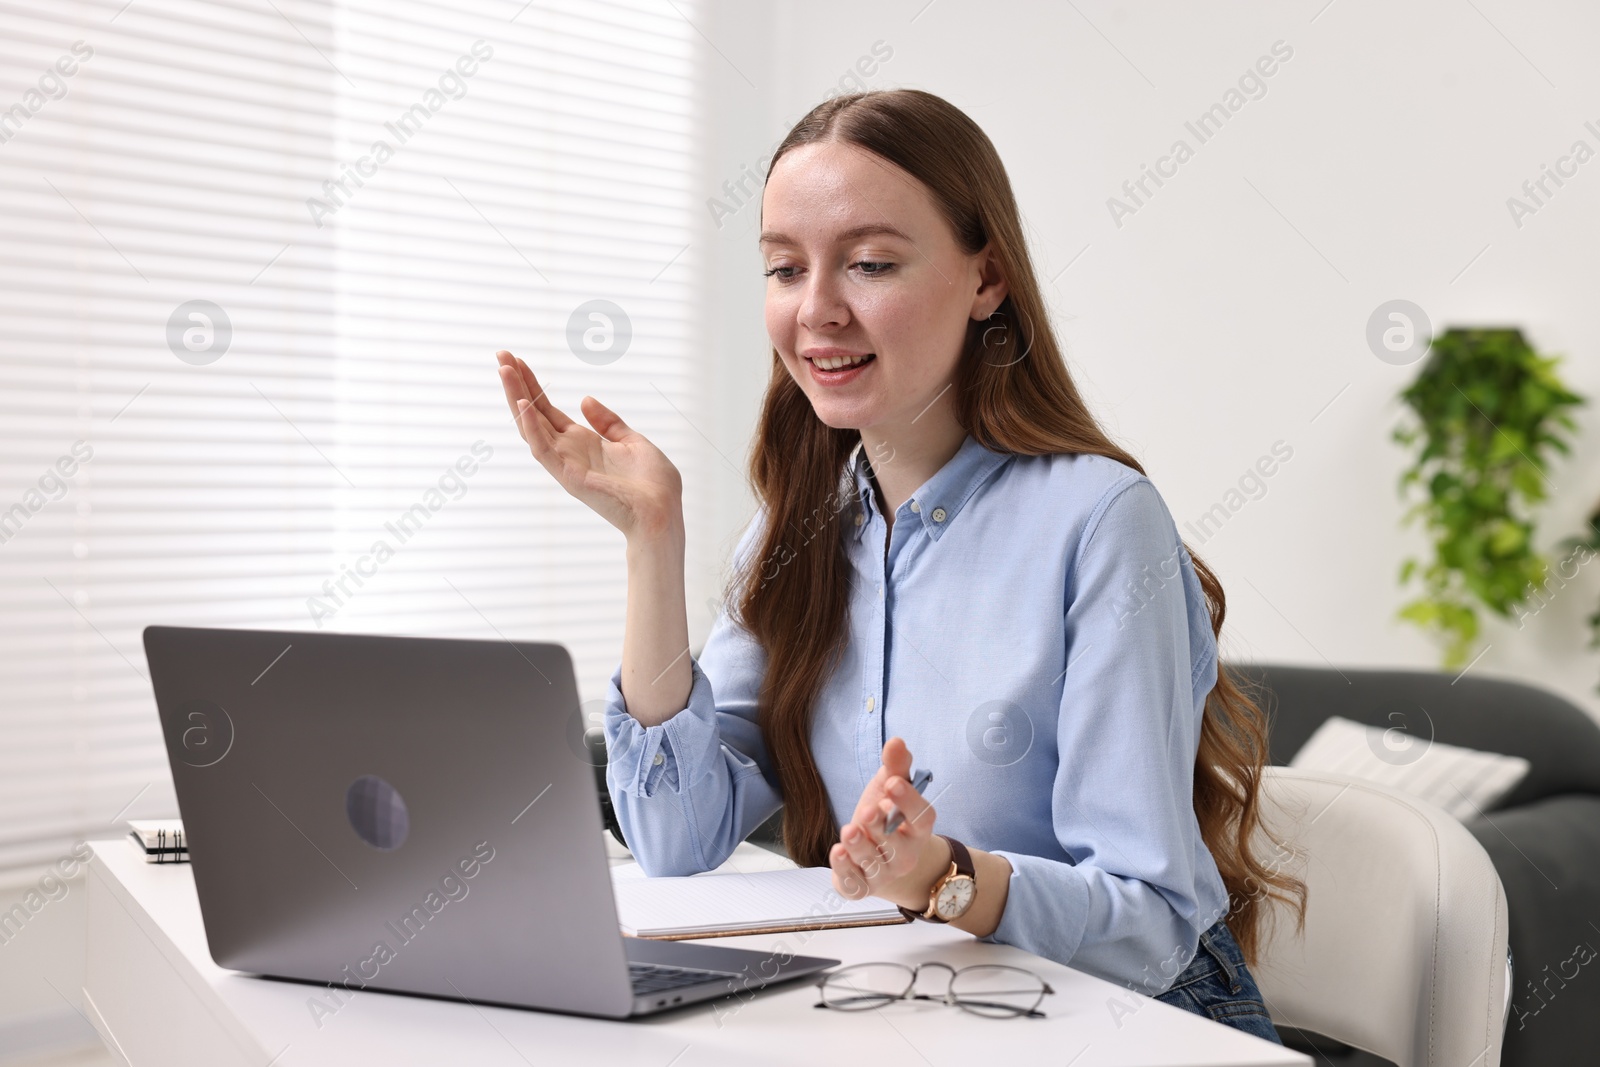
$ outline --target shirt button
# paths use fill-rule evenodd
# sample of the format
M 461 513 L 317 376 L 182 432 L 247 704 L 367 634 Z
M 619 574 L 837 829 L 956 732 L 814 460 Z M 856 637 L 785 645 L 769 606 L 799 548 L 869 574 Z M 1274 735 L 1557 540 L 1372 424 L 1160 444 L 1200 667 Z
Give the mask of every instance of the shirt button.
M 920 503 L 914 499 L 910 505 L 911 511 L 915 513 L 920 513 Z
M 864 521 L 864 514 L 858 511 L 854 518 L 854 524 L 857 526 L 861 526 Z
M 664 755 L 659 750 L 654 756 L 653 761 L 653 765 L 659 766 L 664 763 Z
M 867 703 L 867 709 L 869 713 L 873 711 L 875 706 L 875 696 L 869 696 Z
M 933 521 L 942 523 L 947 518 L 947 512 L 942 508 L 936 508 L 932 513 Z

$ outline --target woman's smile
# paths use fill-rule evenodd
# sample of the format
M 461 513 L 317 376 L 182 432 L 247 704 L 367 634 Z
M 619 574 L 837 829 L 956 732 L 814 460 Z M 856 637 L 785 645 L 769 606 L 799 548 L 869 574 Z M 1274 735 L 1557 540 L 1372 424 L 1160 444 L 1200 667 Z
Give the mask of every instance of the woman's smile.
M 859 378 L 876 360 L 876 353 L 858 353 L 838 348 L 825 347 L 808 349 L 801 355 L 810 366 L 813 379 L 822 385 L 835 386 L 847 384 Z

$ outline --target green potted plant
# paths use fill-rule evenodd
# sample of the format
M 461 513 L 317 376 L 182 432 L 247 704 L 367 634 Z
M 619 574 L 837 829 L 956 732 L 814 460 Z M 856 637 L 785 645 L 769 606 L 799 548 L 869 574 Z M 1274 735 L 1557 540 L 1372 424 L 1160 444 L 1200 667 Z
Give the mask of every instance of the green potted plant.
M 1562 547 L 1568 550 L 1569 554 L 1564 561 L 1574 571 L 1600 554 L 1600 505 L 1596 506 L 1587 519 L 1587 531 L 1585 536 L 1574 536 L 1563 540 Z M 1600 647 L 1600 610 L 1597 610 L 1586 619 L 1591 632 L 1590 648 Z M 1600 684 L 1596 684 L 1596 692 L 1600 692 Z
M 1436 337 L 1417 379 L 1399 395 L 1414 419 L 1394 430 L 1392 439 L 1406 446 L 1422 445 L 1398 481 L 1402 500 L 1417 486 L 1426 494 L 1403 515 L 1403 526 L 1423 518 L 1433 546 L 1432 559 L 1406 558 L 1399 570 L 1400 585 L 1417 579 L 1422 593 L 1399 608 L 1398 617 L 1418 625 L 1442 644 L 1444 666 L 1450 670 L 1465 665 L 1479 632 L 1477 608 L 1480 604 L 1504 618 L 1545 580 L 1548 562 L 1533 546 L 1532 507 L 1546 498 L 1551 450 L 1571 454 L 1560 431 L 1577 429 L 1566 409 L 1588 402 L 1565 387 L 1554 370 L 1561 358 L 1539 356 L 1516 328 L 1453 329 Z

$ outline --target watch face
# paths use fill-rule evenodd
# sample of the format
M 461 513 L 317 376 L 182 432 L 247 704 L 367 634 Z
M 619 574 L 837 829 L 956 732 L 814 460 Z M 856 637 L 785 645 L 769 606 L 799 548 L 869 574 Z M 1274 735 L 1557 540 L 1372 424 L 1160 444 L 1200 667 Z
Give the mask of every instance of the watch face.
M 975 896 L 975 883 L 973 879 L 964 875 L 959 875 L 948 878 L 941 888 L 936 901 L 936 913 L 942 918 L 949 920 L 960 916 L 968 910 Z

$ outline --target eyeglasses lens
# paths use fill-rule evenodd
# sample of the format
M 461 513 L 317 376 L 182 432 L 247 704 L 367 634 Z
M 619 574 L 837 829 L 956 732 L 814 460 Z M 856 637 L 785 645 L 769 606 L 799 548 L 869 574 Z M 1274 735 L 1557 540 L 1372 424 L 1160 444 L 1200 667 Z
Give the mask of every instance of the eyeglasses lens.
M 1045 985 L 1041 978 L 1021 969 L 997 965 L 978 965 L 961 970 L 951 982 L 951 994 L 962 1008 L 980 1015 L 1002 1017 L 1025 1014 L 1037 1007 L 1044 995 Z
M 828 1007 L 843 1010 L 862 1010 L 880 1007 L 902 997 L 909 991 L 914 976 L 911 968 L 897 964 L 868 963 L 843 968 L 827 975 L 821 983 L 822 1000 Z

